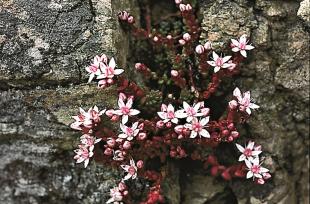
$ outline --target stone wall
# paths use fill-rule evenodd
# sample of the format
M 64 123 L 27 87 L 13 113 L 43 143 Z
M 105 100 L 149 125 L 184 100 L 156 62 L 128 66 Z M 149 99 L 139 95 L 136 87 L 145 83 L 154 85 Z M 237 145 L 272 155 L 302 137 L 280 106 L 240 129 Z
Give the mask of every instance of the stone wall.
M 72 151 L 75 147 L 79 133 L 69 130 L 70 116 L 74 114 L 79 106 L 87 108 L 95 104 L 101 107 L 114 103 L 116 99 L 110 96 L 113 90 L 100 91 L 93 85 L 86 85 L 86 77 L 84 68 L 94 54 L 106 53 L 116 55 L 119 65 L 124 66 L 129 52 L 128 37 L 119 27 L 115 16 L 120 10 L 127 9 L 138 16 L 139 8 L 136 0 L 0 0 L 0 182 L 0 203 L 102 203 L 107 199 L 109 189 L 120 178 L 116 171 L 93 162 L 86 170 L 74 164 Z M 243 89 L 252 89 L 254 99 L 262 107 L 249 122 L 248 127 L 243 134 L 262 144 L 267 156 L 265 162 L 271 169 L 274 177 L 272 181 L 262 188 L 242 180 L 229 183 L 209 177 L 199 173 L 178 178 L 179 170 L 172 165 L 171 170 L 176 173 L 173 178 L 169 179 L 168 193 L 171 203 L 209 203 L 288 203 L 309 203 L 308 185 L 309 109 L 309 0 L 303 2 L 284 0 L 250 0 L 200 0 L 199 7 L 203 29 L 210 31 L 200 41 L 209 39 L 219 44 L 243 33 L 247 33 L 256 47 L 242 67 L 241 75 L 234 84 Z

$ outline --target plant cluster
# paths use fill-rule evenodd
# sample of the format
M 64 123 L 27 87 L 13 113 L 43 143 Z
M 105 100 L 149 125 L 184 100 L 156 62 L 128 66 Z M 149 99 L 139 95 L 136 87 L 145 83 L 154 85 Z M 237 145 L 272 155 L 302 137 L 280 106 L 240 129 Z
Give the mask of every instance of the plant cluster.
M 164 35 L 151 29 L 150 17 L 146 18 L 145 29 L 136 26 L 135 18 L 126 11 L 122 11 L 118 15 L 121 24 L 137 38 L 146 40 L 158 49 L 165 49 L 169 63 L 168 68 L 158 69 L 151 69 L 147 63 L 137 62 L 135 66 L 136 71 L 142 75 L 145 82 L 143 86 L 127 79 L 123 75 L 124 69 L 118 68 L 113 57 L 109 59 L 106 55 L 96 56 L 86 70 L 90 74 L 89 82 L 96 80 L 99 88 L 117 87 L 118 102 L 115 106 L 102 110 L 95 106 L 86 111 L 81 108 L 79 114 L 73 117 L 75 121 L 71 127 L 82 132 L 79 145 L 74 158 L 77 163 L 84 163 L 85 169 L 94 154 L 94 144 L 101 144 L 100 149 L 103 154 L 99 156 L 107 164 L 118 167 L 124 171 L 124 176 L 118 185 L 110 190 L 111 197 L 106 203 L 131 203 L 132 201 L 127 181 L 138 178 L 143 178 L 149 181 L 151 185 L 145 199 L 141 204 L 165 203 L 161 188 L 161 184 L 165 176 L 159 168 L 149 167 L 153 159 L 158 158 L 163 166 L 168 159 L 176 159 L 189 158 L 203 163 L 205 168 L 214 176 L 220 176 L 226 180 L 230 180 L 234 177 L 253 179 L 254 183 L 263 184 L 271 177 L 269 170 L 261 166 L 261 146 L 249 141 L 245 147 L 235 143 L 236 150 L 240 151 L 239 163 L 228 165 L 222 165 L 214 154 L 203 155 L 201 149 L 209 148 L 214 151 L 220 143 L 234 143 L 240 136 L 236 125 L 244 123 L 258 106 L 252 102 L 249 91 L 242 93 L 239 88 L 235 88 L 231 101 L 227 103 L 227 111 L 220 117 L 216 118 L 212 116 L 212 109 L 206 106 L 206 102 L 210 100 L 224 79 L 238 74 L 240 70 L 240 64 L 247 56 L 248 51 L 254 49 L 254 46 L 250 45 L 246 34 L 242 35 L 238 40 L 232 39 L 227 51 L 232 54 L 225 56 L 212 49 L 212 42 L 198 43 L 201 32 L 201 28 L 191 5 L 185 4 L 180 0 L 174 0 L 188 32 Z M 161 89 L 160 93 L 155 95 L 153 89 Z M 162 104 L 152 104 L 152 100 L 158 101 Z M 113 125 L 117 125 L 118 131 L 113 130 Z M 144 108 L 151 103 L 153 108 Z

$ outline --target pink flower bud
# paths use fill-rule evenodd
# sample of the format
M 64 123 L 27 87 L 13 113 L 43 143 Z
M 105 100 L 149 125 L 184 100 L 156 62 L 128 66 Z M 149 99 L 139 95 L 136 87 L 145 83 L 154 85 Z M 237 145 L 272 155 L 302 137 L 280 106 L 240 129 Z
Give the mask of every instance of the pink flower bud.
M 106 148 L 104 152 L 104 154 L 109 156 L 113 154 L 113 150 L 110 148 Z
M 112 148 L 114 147 L 116 143 L 115 139 L 111 138 L 108 138 L 107 143 L 108 146 Z
M 269 173 L 263 173 L 263 179 L 268 180 L 270 177 L 271 179 L 271 174 Z
M 100 80 L 98 83 L 98 85 L 101 89 L 102 88 L 106 87 L 107 83 L 107 81 L 103 79 L 104 80 Z
M 109 78 L 108 80 L 107 78 L 107 83 L 110 84 L 111 84 L 115 81 L 113 79 Z
M 227 126 L 229 130 L 233 130 L 235 128 L 234 123 L 229 123 Z
M 185 41 L 189 41 L 191 38 L 190 34 L 189 33 L 185 33 L 184 35 L 183 33 L 183 38 Z
M 237 105 L 238 107 L 238 102 L 235 100 L 233 100 L 229 102 L 229 108 L 233 110 L 236 109 Z
M 178 4 L 182 3 L 182 0 L 175 0 L 175 3 Z
M 180 39 L 179 42 L 180 45 L 185 45 L 186 43 L 187 42 L 183 39 Z
M 112 109 L 110 109 L 105 112 L 105 113 L 108 117 L 112 117 L 114 114 L 114 110 Z
M 230 60 L 229 62 L 228 60 L 228 64 L 231 65 L 227 68 L 231 71 L 234 70 L 236 66 L 236 64 L 232 62 L 232 60 Z
M 234 138 L 238 138 L 239 136 L 239 132 L 235 131 L 232 131 L 230 135 L 231 136 Z
M 121 192 L 127 189 L 127 187 L 125 183 L 124 182 L 120 182 L 118 185 L 118 187 Z
M 261 145 L 256 145 L 258 146 L 254 146 L 254 150 L 257 151 L 261 151 L 262 149 Z
M 159 39 L 156 35 L 153 39 L 154 42 L 158 42 Z
M 185 137 L 182 135 L 178 135 L 178 139 L 183 139 Z
M 232 178 L 230 174 L 228 169 L 226 170 L 223 172 L 222 172 L 221 176 L 226 180 L 231 180 Z
M 212 48 L 212 43 L 209 41 L 204 44 L 204 48 L 207 50 L 211 50 Z
M 157 128 L 162 128 L 164 126 L 164 122 L 160 120 L 160 121 L 157 122 L 156 125 Z
M 123 142 L 123 139 L 121 138 L 117 138 L 115 141 L 119 144 Z
M 135 21 L 133 16 L 129 16 L 127 20 L 127 21 L 129 24 L 133 24 Z
M 146 133 L 139 133 L 137 138 L 138 140 L 142 140 L 146 139 L 147 136 Z
M 230 136 L 227 138 L 228 142 L 232 142 L 234 139 L 234 137 Z
M 177 77 L 179 74 L 177 70 L 171 70 L 171 75 L 175 77 Z
M 118 115 L 114 115 L 111 117 L 111 121 L 115 122 L 119 120 L 119 116 Z
M 122 195 L 127 196 L 129 192 L 127 190 L 122 193 L 124 194 Z
M 180 4 L 179 7 L 180 11 L 182 12 L 186 11 L 186 5 L 184 4 Z
M 167 37 L 166 38 L 170 40 L 172 39 L 172 36 L 171 35 L 167 35 Z
M 201 45 L 197 45 L 199 46 L 196 46 L 195 50 L 197 54 L 202 54 L 204 51 L 204 47 Z
M 123 145 L 123 148 L 127 150 L 131 148 L 131 143 L 129 141 L 125 141 Z
M 230 132 L 229 131 L 225 129 L 226 130 L 224 130 L 220 133 L 224 136 L 228 136 Z
M 192 10 L 192 6 L 189 4 L 186 5 L 186 10 L 188 11 Z
M 129 15 L 128 12 L 124 11 L 122 11 L 118 13 L 118 16 L 120 20 L 125 21 L 127 20 Z
M 169 128 L 173 125 L 172 124 L 171 122 L 167 122 L 166 125 L 167 128 Z
M 145 163 L 141 160 L 137 161 L 137 164 L 136 164 L 138 168 L 141 168 L 139 169 L 143 168 L 144 164 Z
M 256 183 L 262 185 L 265 183 L 265 180 L 261 178 L 260 178 L 256 180 Z
M 208 108 L 202 108 L 201 111 L 205 117 L 206 116 L 209 115 L 210 111 L 210 109 Z
M 170 157 L 174 158 L 175 157 L 177 156 L 177 152 L 173 150 L 171 150 L 170 153 Z
M 141 70 L 143 66 L 142 63 L 137 63 L 136 62 L 135 67 L 137 70 Z
M 217 176 L 217 175 L 219 171 L 219 170 L 218 166 L 213 166 L 211 169 L 211 175 L 213 176 Z

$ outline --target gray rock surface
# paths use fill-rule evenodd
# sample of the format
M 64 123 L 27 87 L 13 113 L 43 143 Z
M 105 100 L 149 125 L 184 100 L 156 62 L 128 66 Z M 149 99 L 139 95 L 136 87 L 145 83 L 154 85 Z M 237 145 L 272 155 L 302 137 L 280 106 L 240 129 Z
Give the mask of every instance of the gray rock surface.
M 96 103 L 100 107 L 113 105 L 116 99 L 110 97 L 113 90 L 98 91 L 94 85 L 85 85 L 86 77 L 84 69 L 94 54 L 106 53 L 116 55 L 119 65 L 124 66 L 128 55 L 128 37 L 119 27 L 115 15 L 121 10 L 127 8 L 134 14 L 140 12 L 135 0 L 0 0 L 0 191 L 0 203 L 10 204 L 21 203 L 102 203 L 108 198 L 108 191 L 119 179 L 119 174 L 111 169 L 93 162 L 87 170 L 74 164 L 72 151 L 78 141 L 79 134 L 69 129 L 70 116 L 76 113 L 78 106 L 88 108 Z M 199 5 L 203 28 L 210 32 L 202 37 L 201 41 L 212 40 L 217 49 L 230 39 L 246 32 L 251 37 L 251 41 L 255 47 L 242 67 L 241 75 L 233 85 L 239 86 L 242 90 L 252 90 L 253 98 L 262 108 L 254 114 L 242 136 L 248 138 L 252 138 L 263 146 L 266 158 L 265 163 L 271 170 L 274 178 L 264 187 L 256 186 L 249 182 L 234 180 L 232 184 L 197 173 L 180 179 L 180 173 L 176 166 L 167 166 L 174 175 L 167 179 L 166 195 L 173 204 L 190 203 L 194 198 L 196 203 L 234 203 L 232 197 L 240 203 L 281 203 L 286 204 L 309 203 L 309 165 L 308 151 L 309 145 L 309 40 L 309 11 L 307 7 L 310 1 L 268 0 L 247 1 L 243 0 L 218 0 L 205 1 L 201 0 Z

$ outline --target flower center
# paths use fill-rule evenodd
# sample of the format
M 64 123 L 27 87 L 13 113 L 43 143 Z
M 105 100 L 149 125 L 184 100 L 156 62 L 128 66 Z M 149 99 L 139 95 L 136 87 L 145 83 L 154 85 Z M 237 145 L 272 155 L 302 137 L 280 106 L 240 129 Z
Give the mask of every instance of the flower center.
M 195 123 L 191 126 L 193 126 L 193 130 L 196 132 L 198 132 L 202 130 L 202 125 L 198 122 L 196 123 Z
M 123 114 L 127 115 L 130 111 L 130 109 L 129 108 L 125 106 L 126 107 L 122 107 L 121 110 Z
M 194 116 L 196 113 L 195 109 L 191 107 L 187 109 L 187 114 L 190 116 Z
M 248 148 L 246 148 L 243 153 L 246 157 L 248 157 L 252 156 L 252 150 Z
M 126 132 L 127 135 L 132 135 L 134 131 L 133 130 L 132 128 L 127 127 Z
M 251 167 L 251 171 L 256 174 L 258 174 L 260 171 L 260 166 L 258 165 L 254 165 Z
M 173 119 L 175 116 L 174 112 L 172 111 L 168 111 L 167 114 L 168 119 Z
M 215 64 L 216 62 L 216 66 L 221 67 L 223 64 L 223 60 L 220 56 L 216 61 Z
M 240 49 L 243 50 L 245 49 L 246 45 L 245 43 L 240 43 L 239 46 Z
M 134 175 L 136 172 L 135 168 L 131 166 L 128 168 L 128 172 L 130 175 Z

